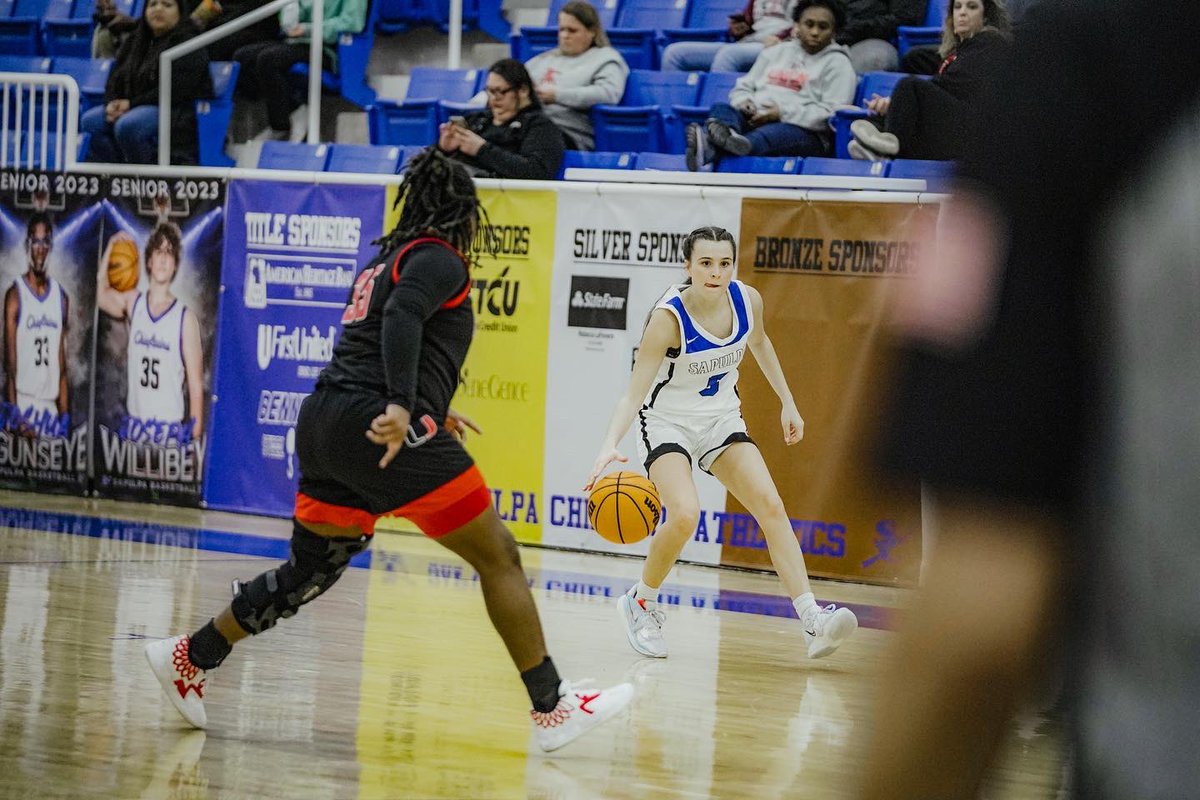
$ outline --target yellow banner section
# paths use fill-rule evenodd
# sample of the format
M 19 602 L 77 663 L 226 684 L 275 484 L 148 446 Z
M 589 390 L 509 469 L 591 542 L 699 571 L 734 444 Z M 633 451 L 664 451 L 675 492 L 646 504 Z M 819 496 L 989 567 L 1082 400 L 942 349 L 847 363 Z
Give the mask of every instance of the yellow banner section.
M 778 399 L 751 358 L 744 361 L 740 384 L 745 418 L 778 486 L 812 574 L 885 583 L 916 583 L 921 555 L 920 493 L 916 485 L 900 492 L 883 487 L 875 480 L 869 452 L 876 414 L 883 404 L 884 324 L 899 278 L 913 271 L 922 244 L 929 243 L 938 208 L 911 204 L 796 202 L 750 199 L 743 200 L 738 275 L 763 294 L 766 331 L 772 340 L 806 426 L 803 442 L 790 448 L 782 443 Z M 764 538 L 743 507 L 730 495 L 721 564 L 758 567 L 770 564 Z
M 480 189 L 479 196 L 488 218 L 475 243 L 477 265 L 473 268 L 471 301 L 476 323 L 475 336 L 462 371 L 460 387 L 454 401 L 455 409 L 473 418 L 484 429 L 484 436 L 469 436 L 466 446 L 480 467 L 492 491 L 497 509 L 519 542 L 541 542 L 541 503 L 544 455 L 544 431 L 551 282 L 553 266 L 557 197 L 553 192 L 508 192 Z M 384 230 L 391 230 L 400 216 L 397 209 L 388 212 Z M 391 519 L 387 526 L 413 531 L 409 524 Z M 390 186 L 387 205 L 390 210 L 397 190 Z
M 530 744 L 529 701 L 513 663 L 488 618 L 476 574 L 433 542 L 427 543 L 415 557 L 412 542 L 406 542 L 402 553 L 394 547 L 395 536 L 384 533 L 374 537 L 367 595 L 357 738 L 360 800 L 385 800 L 398 797 L 524 797 L 528 748 Z M 454 656 L 462 641 L 475 640 L 493 643 L 487 658 L 465 659 Z M 440 768 L 448 757 L 475 765 L 474 778 L 464 778 L 462 771 Z M 432 607 L 427 598 L 432 587 L 437 587 L 438 604 Z M 401 570 L 393 568 L 398 560 L 406 562 Z

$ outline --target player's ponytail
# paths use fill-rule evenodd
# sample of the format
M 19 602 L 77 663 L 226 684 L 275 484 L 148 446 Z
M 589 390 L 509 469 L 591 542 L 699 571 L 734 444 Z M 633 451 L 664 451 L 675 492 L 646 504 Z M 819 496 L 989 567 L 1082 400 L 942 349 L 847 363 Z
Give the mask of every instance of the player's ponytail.
M 374 242 L 385 252 L 392 250 L 415 238 L 433 236 L 445 240 L 468 259 L 475 239 L 487 221 L 486 213 L 478 201 L 474 183 L 463 166 L 442 153 L 435 145 L 412 157 L 398 190 L 394 207 L 402 205 L 399 220 L 391 232 Z M 480 235 L 479 240 L 486 245 L 490 237 Z

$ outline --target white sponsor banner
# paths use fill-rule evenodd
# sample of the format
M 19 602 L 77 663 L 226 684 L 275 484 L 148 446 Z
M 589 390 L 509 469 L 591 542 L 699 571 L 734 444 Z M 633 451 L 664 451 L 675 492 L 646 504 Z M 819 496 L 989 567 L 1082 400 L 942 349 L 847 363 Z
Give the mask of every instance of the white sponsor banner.
M 593 532 L 587 523 L 586 498 L 581 489 L 590 471 L 616 403 L 628 385 L 634 355 L 648 311 L 670 285 L 684 280 L 682 244 L 687 232 L 705 225 L 719 225 L 739 236 L 741 198 L 725 196 L 716 198 L 648 196 L 632 188 L 627 192 L 605 190 L 602 194 L 564 193 L 559 196 L 554 273 L 551 299 L 542 542 L 547 545 L 607 552 L 646 554 L 649 540 L 633 545 L 612 545 Z M 718 521 L 725 508 L 725 490 L 714 478 L 696 470 L 696 482 L 702 511 L 700 527 L 682 552 L 682 559 L 709 564 L 719 564 Z M 633 426 L 619 446 L 630 462 L 611 468 L 640 471 Z

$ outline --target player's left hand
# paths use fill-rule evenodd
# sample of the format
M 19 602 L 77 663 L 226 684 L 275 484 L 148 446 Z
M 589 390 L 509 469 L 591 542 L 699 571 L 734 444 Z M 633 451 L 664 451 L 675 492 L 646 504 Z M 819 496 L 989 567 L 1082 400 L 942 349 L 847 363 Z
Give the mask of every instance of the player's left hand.
M 798 443 L 802 440 L 804 431 L 804 422 L 797 409 L 792 403 L 784 406 L 781 415 L 781 420 L 783 431 L 785 444 L 790 446 Z
M 444 425 L 445 429 L 460 442 L 465 441 L 467 428 L 479 434 L 483 434 L 481 428 L 470 418 L 448 407 L 446 418 Z
M 386 446 L 385 453 L 379 464 L 380 469 L 386 468 L 394 458 L 403 444 L 409 427 L 411 415 L 410 411 L 397 404 L 389 403 L 384 413 L 379 415 L 373 419 L 365 435 L 372 443 Z

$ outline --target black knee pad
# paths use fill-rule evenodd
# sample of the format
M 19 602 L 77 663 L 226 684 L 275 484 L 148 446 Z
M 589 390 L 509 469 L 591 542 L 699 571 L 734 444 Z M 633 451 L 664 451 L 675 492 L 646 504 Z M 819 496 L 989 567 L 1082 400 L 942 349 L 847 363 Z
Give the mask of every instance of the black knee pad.
M 289 561 L 260 575 L 249 582 L 241 583 L 231 605 L 234 616 L 243 629 L 253 635 L 271 629 L 279 619 L 293 616 L 299 608 L 325 592 L 340 578 L 353 556 L 367 548 L 371 537 L 337 538 L 318 536 L 297 523 L 293 533 Z

